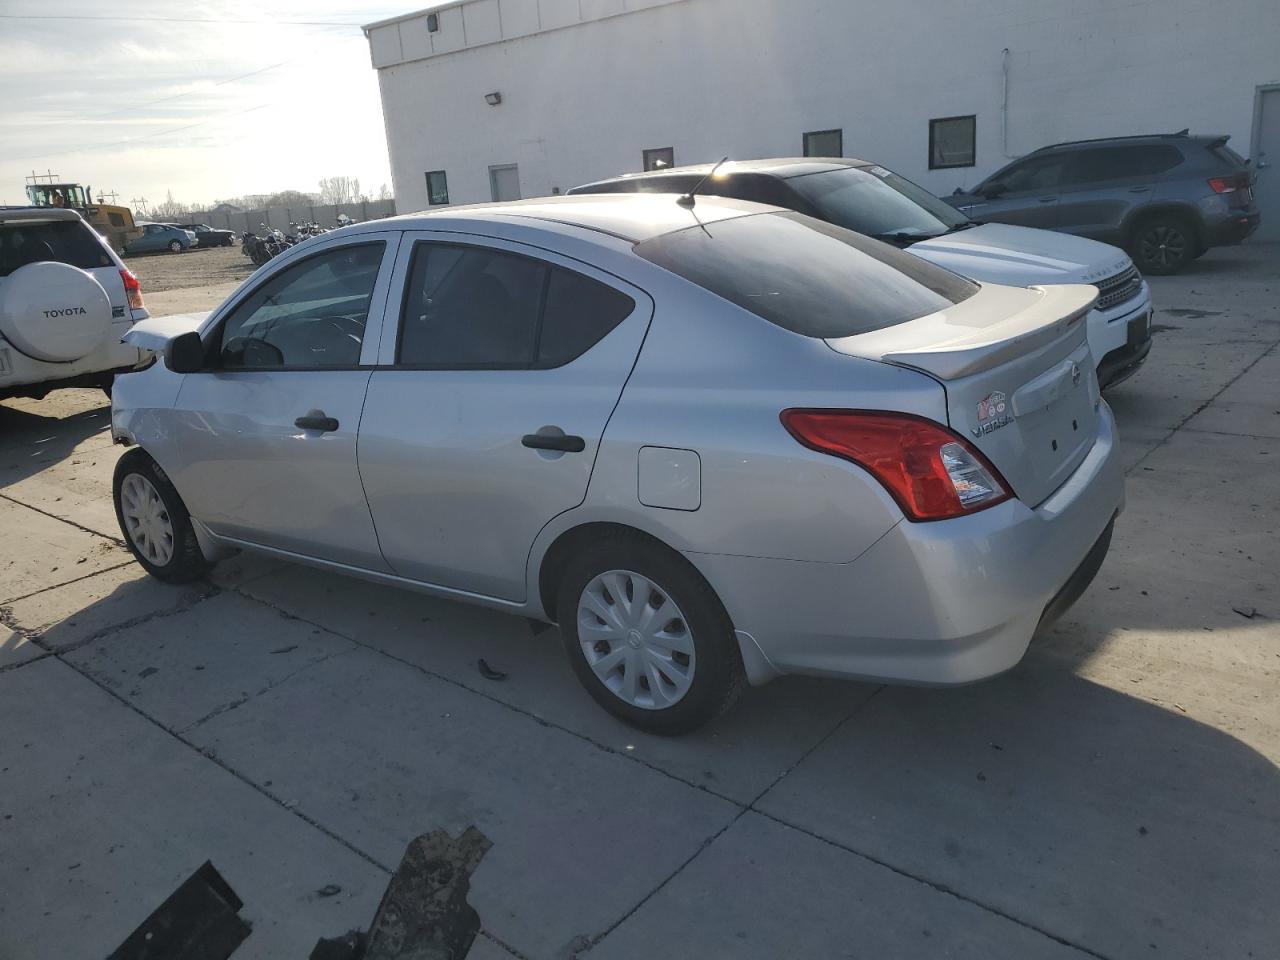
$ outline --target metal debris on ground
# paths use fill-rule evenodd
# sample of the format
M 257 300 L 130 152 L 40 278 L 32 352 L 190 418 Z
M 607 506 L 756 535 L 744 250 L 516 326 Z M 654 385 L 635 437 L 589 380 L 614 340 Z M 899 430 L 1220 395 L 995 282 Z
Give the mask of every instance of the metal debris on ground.
M 109 956 L 107 960 L 226 960 L 251 933 L 251 926 L 236 914 L 244 904 L 211 863 L 207 861 L 185 881 Z
M 485 679 L 495 681 L 501 681 L 506 679 L 508 674 L 502 671 L 496 670 L 489 666 L 484 658 L 480 658 L 478 661 L 479 672 Z
M 442 830 L 422 835 L 411 842 L 382 899 L 367 935 L 353 930 L 339 938 L 319 940 L 308 960 L 461 960 L 466 957 L 480 928 L 480 917 L 467 901 L 471 876 L 492 844 L 475 826 L 469 827 L 455 840 Z

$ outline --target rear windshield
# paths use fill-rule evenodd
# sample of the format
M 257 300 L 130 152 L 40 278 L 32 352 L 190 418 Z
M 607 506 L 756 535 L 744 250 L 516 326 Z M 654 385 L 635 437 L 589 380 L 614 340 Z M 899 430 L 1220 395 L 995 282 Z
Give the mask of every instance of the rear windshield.
M 0 224 L 0 277 L 5 277 L 26 264 L 44 261 L 62 262 L 84 269 L 114 266 L 113 262 L 104 246 L 85 223 L 77 220 L 60 220 L 56 221 L 12 221 Z
M 845 229 L 793 212 L 779 212 L 746 216 L 670 233 L 636 244 L 636 254 L 790 331 L 815 338 L 839 338 L 878 330 L 934 313 L 971 297 L 978 285 L 901 250 Z

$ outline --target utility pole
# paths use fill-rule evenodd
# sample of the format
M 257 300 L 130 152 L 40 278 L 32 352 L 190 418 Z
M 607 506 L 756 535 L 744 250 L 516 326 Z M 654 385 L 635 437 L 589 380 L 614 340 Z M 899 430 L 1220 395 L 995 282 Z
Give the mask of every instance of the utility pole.
M 141 213 L 144 217 L 151 216 L 147 210 L 147 201 L 145 197 L 140 198 L 135 198 L 130 201 L 136 211 Z

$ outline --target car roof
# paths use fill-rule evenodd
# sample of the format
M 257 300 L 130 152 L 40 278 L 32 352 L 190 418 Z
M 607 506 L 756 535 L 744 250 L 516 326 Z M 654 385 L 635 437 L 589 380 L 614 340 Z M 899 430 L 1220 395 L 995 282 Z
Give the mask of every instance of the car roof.
M 815 158 L 791 157 L 733 161 L 724 164 L 720 169 L 725 173 L 755 173 L 785 179 L 851 167 L 870 166 L 870 162 L 855 158 Z M 574 189 L 635 180 L 651 181 L 669 176 L 706 176 L 716 167 L 715 162 L 667 168 L 660 170 L 626 174 L 584 184 Z
M 54 207 L 5 206 L 0 208 L 0 221 L 37 220 L 82 220 L 81 216 L 75 209 Z
M 1046 152 L 1063 149 L 1072 149 L 1084 146 L 1093 147 L 1103 147 L 1176 141 L 1197 143 L 1202 145 L 1213 144 L 1224 144 L 1230 139 L 1229 135 L 1191 135 L 1187 129 L 1174 133 L 1161 133 L 1119 136 L 1061 142 L 1040 147 L 1034 153 Z
M 771 211 L 777 208 L 755 203 L 712 196 L 699 196 L 693 209 L 679 205 L 679 194 L 646 193 L 642 194 L 595 194 L 538 198 L 518 201 L 449 207 L 441 210 L 414 213 L 355 225 L 356 232 L 369 232 L 386 229 L 389 224 L 404 229 L 441 230 L 460 224 L 519 220 L 552 228 L 556 225 L 586 229 L 634 243 L 686 228 Z

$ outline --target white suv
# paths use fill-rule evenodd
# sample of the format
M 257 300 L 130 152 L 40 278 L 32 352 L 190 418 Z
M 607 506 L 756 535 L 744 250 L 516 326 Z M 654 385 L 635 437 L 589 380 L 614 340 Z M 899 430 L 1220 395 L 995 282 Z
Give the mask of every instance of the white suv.
M 74 210 L 54 208 L 0 207 L 0 398 L 18 396 L 41 398 L 54 388 L 98 385 L 109 392 L 115 374 L 138 369 L 150 355 L 120 340 L 134 323 L 147 317 L 139 282 L 106 242 Z

